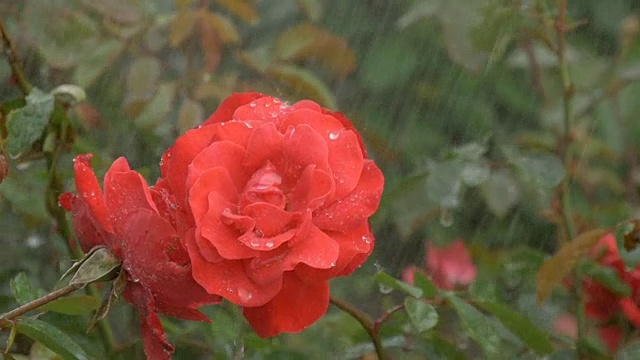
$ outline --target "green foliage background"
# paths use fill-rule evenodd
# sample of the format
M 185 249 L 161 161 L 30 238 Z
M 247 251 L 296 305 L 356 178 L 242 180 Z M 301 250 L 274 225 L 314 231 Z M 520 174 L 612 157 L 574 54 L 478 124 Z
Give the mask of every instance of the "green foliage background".
M 545 332 L 553 332 L 553 318 L 571 309 L 572 298 L 561 290 L 547 304 L 535 305 L 535 274 L 545 256 L 567 241 L 558 209 L 561 181 L 568 175 L 573 218 L 578 231 L 613 225 L 638 213 L 639 198 L 640 90 L 640 4 L 633 0 L 602 1 L 592 0 L 569 1 L 569 17 L 577 24 L 568 35 L 567 55 L 573 102 L 571 130 L 567 133 L 563 121 L 563 88 L 561 68 L 554 51 L 556 2 L 544 0 L 268 0 L 193 0 L 50 0 L 0 1 L 0 16 L 16 45 L 30 82 L 47 93 L 60 84 L 76 84 L 87 92 L 87 100 L 69 111 L 76 128 L 74 147 L 61 160 L 67 190 L 72 188 L 71 160 L 74 153 L 94 152 L 94 166 L 100 175 L 115 158 L 124 156 L 152 182 L 157 177 L 159 157 L 177 136 L 206 118 L 231 92 L 255 90 L 293 101 L 308 98 L 345 113 L 361 130 L 371 154 L 387 176 L 382 206 L 372 222 L 378 245 L 372 258 L 352 277 L 333 281 L 333 291 L 375 316 L 403 301 L 401 294 L 381 294 L 373 275 L 380 269 L 397 277 L 407 265 L 422 266 L 426 239 L 441 246 L 461 237 L 470 246 L 480 274 L 467 295 L 478 301 L 506 304 Z M 259 359 L 355 358 L 374 352 L 365 333 L 351 317 L 334 309 L 318 323 L 301 334 L 263 340 L 254 335 L 234 307 L 227 304 L 207 310 L 214 322 L 210 325 L 165 320 L 178 359 L 243 357 Z M 0 186 L 0 312 L 16 307 L 8 281 L 24 271 L 35 288 L 51 289 L 72 260 L 45 207 L 46 167 L 41 159 L 24 156 L 11 161 L 11 173 Z M 463 316 L 470 310 L 451 299 L 452 308 L 441 308 L 438 328 L 410 321 L 411 314 L 398 314 L 383 327 L 383 342 L 404 358 L 453 358 L 482 349 L 486 357 L 533 358 L 537 354 L 512 335 L 497 335 L 503 327 L 483 329 L 500 338 L 488 339 L 473 327 L 484 320 L 485 312 Z M 95 359 L 105 357 L 98 334 L 85 335 L 87 318 L 49 313 L 42 318 L 66 332 Z M 129 308 L 120 302 L 108 317 L 123 345 L 137 337 L 137 326 Z M 0 63 L 0 100 L 5 106 L 22 98 L 6 61 Z M 15 352 L 45 351 L 19 335 Z M 141 356 L 141 344 L 133 343 L 118 355 L 124 360 Z M 555 339 L 558 359 L 572 346 Z M 409 300 L 413 315 L 431 311 Z M 563 156 L 569 142 L 570 162 Z

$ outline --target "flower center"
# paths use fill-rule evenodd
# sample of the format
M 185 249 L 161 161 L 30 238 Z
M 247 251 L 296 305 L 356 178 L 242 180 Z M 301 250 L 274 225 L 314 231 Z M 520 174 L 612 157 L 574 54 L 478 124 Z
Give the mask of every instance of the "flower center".
M 282 178 L 278 173 L 272 163 L 268 161 L 262 168 L 255 172 L 247 184 L 241 196 L 238 204 L 240 212 L 247 206 L 256 203 L 268 203 L 276 206 L 281 209 L 285 208 L 287 200 L 285 195 L 281 188 Z

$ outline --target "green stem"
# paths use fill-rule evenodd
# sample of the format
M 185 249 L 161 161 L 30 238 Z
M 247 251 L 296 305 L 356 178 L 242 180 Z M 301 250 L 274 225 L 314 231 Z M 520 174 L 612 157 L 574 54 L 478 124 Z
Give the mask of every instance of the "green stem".
M 556 22 L 557 47 L 556 49 L 563 90 L 563 109 L 564 131 L 562 150 L 562 154 L 563 162 L 567 170 L 566 174 L 562 181 L 560 191 L 561 211 L 566 241 L 570 241 L 576 237 L 577 233 L 573 219 L 570 196 L 572 153 L 571 154 L 573 115 L 573 100 L 575 89 L 570 76 L 567 54 L 567 34 L 569 30 L 568 21 L 568 0 L 557 0 L 557 4 L 558 14 Z M 576 308 L 577 332 L 577 345 L 578 355 L 581 356 L 582 352 L 582 344 L 586 335 L 586 319 L 584 306 L 585 306 L 583 291 L 582 277 L 578 266 L 576 266 L 574 272 L 574 286 L 577 299 Z
M 387 355 L 381 341 L 379 331 L 371 317 L 347 301 L 330 296 L 330 302 L 337 307 L 350 315 L 359 322 L 368 334 L 372 341 L 379 360 L 387 360 L 391 359 Z

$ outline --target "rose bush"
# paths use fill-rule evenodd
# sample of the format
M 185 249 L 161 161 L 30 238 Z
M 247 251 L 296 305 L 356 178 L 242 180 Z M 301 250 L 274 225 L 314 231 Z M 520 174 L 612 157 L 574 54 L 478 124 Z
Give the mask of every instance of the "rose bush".
M 204 315 L 195 309 L 200 306 L 220 302 L 220 297 L 209 294 L 192 279 L 189 258 L 173 226 L 164 202 L 155 190 L 150 190 L 141 175 L 131 170 L 124 157 L 116 160 L 105 175 L 103 192 L 91 167 L 91 155 L 79 155 L 74 161 L 75 180 L 77 193 L 65 193 L 60 198 L 60 205 L 72 213 L 73 224 L 82 249 L 86 252 L 95 246 L 103 245 L 122 261 L 122 271 L 126 271 L 127 281 L 124 296 L 139 312 L 142 338 L 147 359 L 169 359 L 174 348 L 165 337 L 158 313 L 189 320 L 209 321 Z
M 406 282 L 413 284 L 415 271 L 420 271 L 429 276 L 438 288 L 446 290 L 453 290 L 458 287 L 470 285 L 475 279 L 477 274 L 477 270 L 465 245 L 462 240 L 457 240 L 447 246 L 438 248 L 428 241 L 426 245 L 425 270 L 412 266 L 408 267 L 404 270 L 402 278 Z
M 242 307 L 244 315 L 257 333 L 264 338 L 284 332 L 298 332 L 314 322 L 327 311 L 329 300 L 329 279 L 348 274 L 361 265 L 373 250 L 374 242 L 368 219 L 378 207 L 384 181 L 381 171 L 367 156 L 361 137 L 344 115 L 324 109 L 312 101 L 302 101 L 290 106 L 275 98 L 253 93 L 235 94 L 223 102 L 214 114 L 201 126 L 187 132 L 164 154 L 161 164 L 161 176 L 154 188 L 162 197 L 188 250 L 194 278 L 208 293 L 221 296 Z

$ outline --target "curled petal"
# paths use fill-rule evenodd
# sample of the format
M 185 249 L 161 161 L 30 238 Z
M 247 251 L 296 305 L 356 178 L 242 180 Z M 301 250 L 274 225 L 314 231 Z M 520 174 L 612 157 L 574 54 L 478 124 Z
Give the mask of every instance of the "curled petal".
M 226 141 L 222 141 L 213 143 L 207 147 L 194 158 L 188 168 L 188 174 L 185 185 L 187 188 L 191 188 L 196 180 L 206 171 L 215 167 L 221 167 L 227 170 L 237 189 L 242 189 L 247 180 L 249 175 L 244 170 L 242 164 L 247 152 L 240 146 L 232 142 Z
M 227 121 L 232 120 L 234 114 L 238 108 L 260 98 L 266 96 L 258 93 L 257 93 L 234 93 L 220 104 L 217 109 L 202 125 L 206 126 Z
M 154 300 L 149 290 L 145 288 L 139 283 L 129 283 L 125 291 L 125 296 L 128 301 L 133 304 L 139 313 L 141 332 L 145 354 L 147 359 L 170 360 L 174 349 L 173 345 L 167 341 L 159 316 L 156 311 Z
M 378 167 L 370 160 L 366 160 L 364 164 L 358 184 L 352 192 L 342 199 L 321 208 L 314 212 L 314 224 L 323 230 L 330 230 L 342 232 L 348 231 L 352 227 L 369 218 L 378 208 L 384 184 L 384 178 L 382 173 Z

